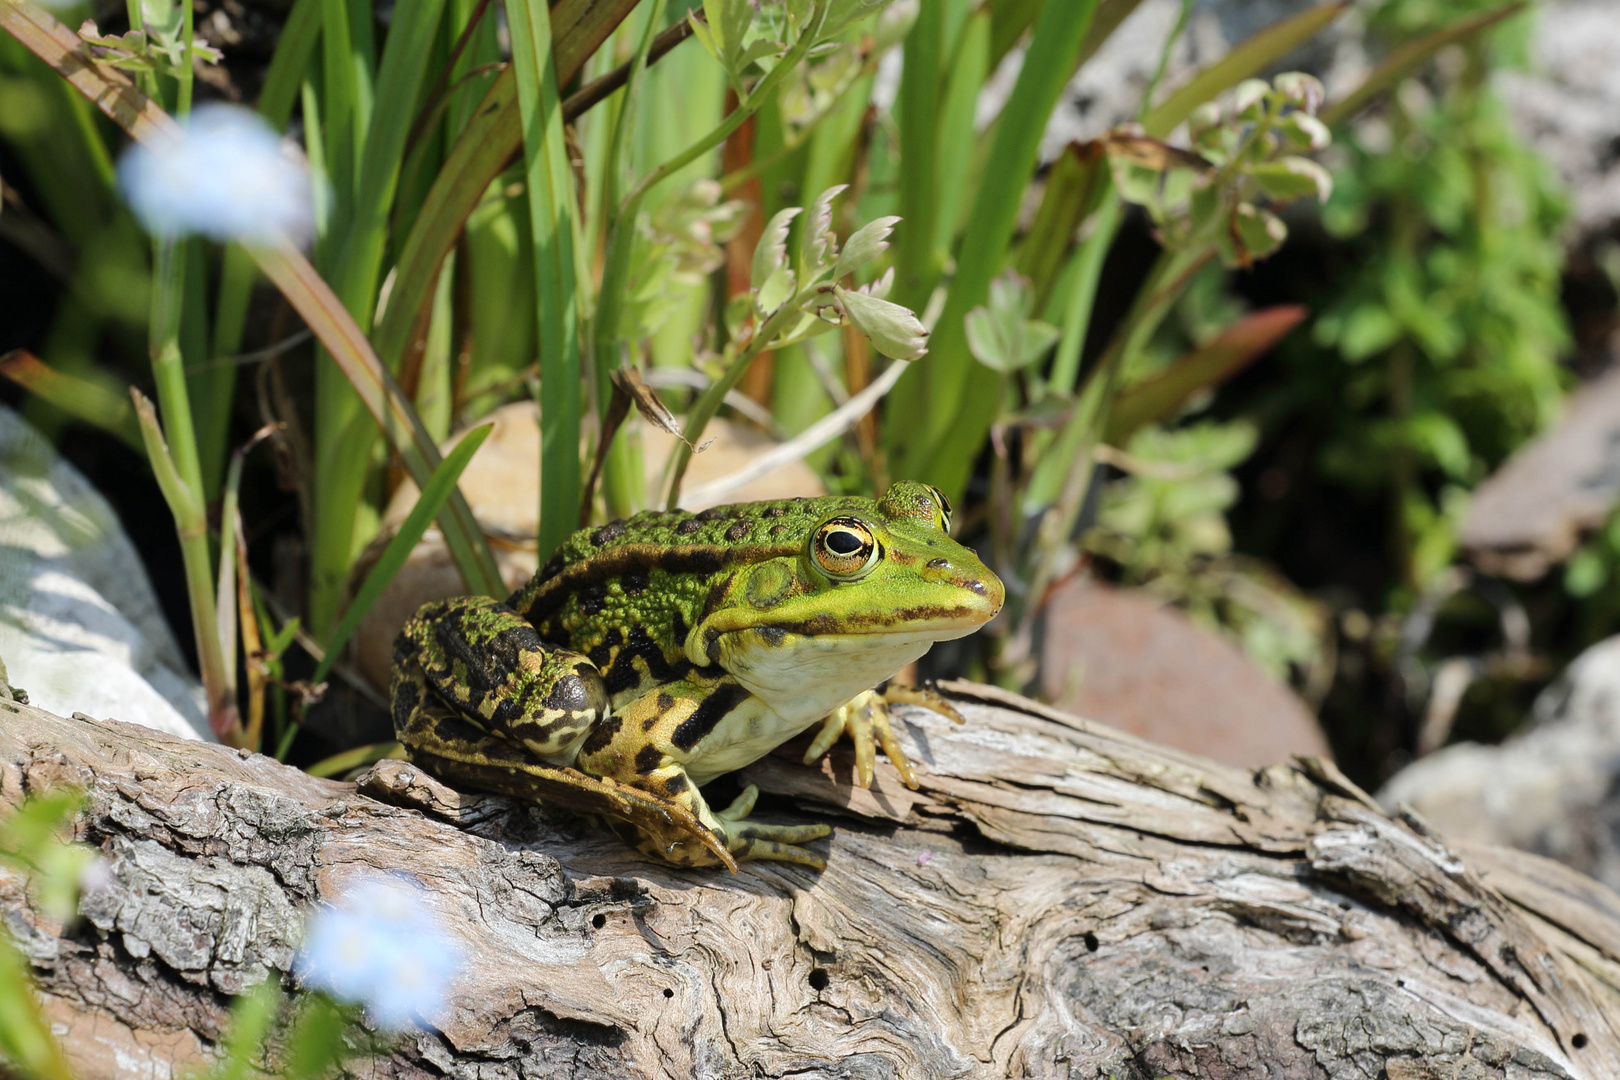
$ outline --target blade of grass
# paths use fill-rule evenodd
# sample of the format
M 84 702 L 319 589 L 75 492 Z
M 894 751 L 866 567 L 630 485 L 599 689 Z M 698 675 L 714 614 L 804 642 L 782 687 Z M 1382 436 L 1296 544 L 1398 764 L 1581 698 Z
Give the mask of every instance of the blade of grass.
M 235 700 L 225 692 L 233 682 L 227 677 L 213 602 L 213 583 L 208 540 L 206 512 L 199 495 L 200 488 L 187 482 L 180 473 L 167 446 L 152 403 L 134 387 L 130 392 L 141 428 L 151 468 L 174 519 L 179 538 L 200 668 L 207 697 L 207 714 L 211 730 L 228 746 L 242 746 L 240 720 Z
M 1508 4 L 1501 8 L 1460 20 L 1402 45 L 1385 58 L 1358 86 L 1338 102 L 1329 103 L 1318 116 L 1328 127 L 1335 127 L 1354 114 L 1376 96 L 1390 89 L 1445 46 L 1463 41 L 1523 11 L 1527 5 L 1521 2 Z
M 894 238 L 895 301 L 919 310 L 925 304 L 939 270 L 935 245 L 941 177 L 935 168 L 939 144 L 939 97 L 944 59 L 945 3 L 924 3 L 903 45 L 903 70 L 897 101 L 900 153 L 903 166 L 898 174 L 899 204 L 897 212 L 907 224 Z
M 19 1074 L 37 1080 L 76 1080 L 40 1009 L 30 976 L 30 966 L 12 943 L 9 935 L 0 935 L 0 1053 Z
M 0 374 L 72 416 L 112 435 L 134 450 L 144 452 L 144 441 L 127 393 L 114 390 L 98 382 L 59 372 L 25 350 L 14 350 L 0 357 Z
M 411 510 L 366 576 L 325 646 L 325 653 L 310 681 L 317 684 L 325 680 L 347 642 L 388 584 L 403 566 L 429 525 L 438 517 L 445 503 L 451 496 L 462 472 L 493 429 L 493 423 L 486 423 L 467 432 L 434 471 Z
M 309 775 L 317 777 L 339 777 L 353 770 L 387 759 L 403 759 L 406 755 L 400 743 L 395 740 L 359 746 L 331 756 L 308 766 L 303 770 Z
M 396 261 L 396 276 L 390 299 L 376 335 L 379 354 L 394 366 L 407 345 L 418 316 L 438 276 L 439 267 L 465 226 L 466 220 L 497 176 L 522 147 L 523 129 L 518 107 L 516 70 L 509 64 L 489 87 L 438 173 Z M 557 85 L 566 85 L 636 4 L 637 0 L 561 0 L 551 15 Z
M 413 479 L 424 488 L 442 458 L 408 400 L 374 354 L 354 321 L 301 253 L 289 244 L 273 249 L 257 249 L 252 252 L 261 269 L 280 290 L 326 347 L 331 358 L 342 368 L 375 421 L 381 426 Z M 460 491 L 453 492 L 441 516 L 440 525 L 453 558 L 470 593 L 499 597 L 506 591 L 486 541 Z
M 400 105 L 381 110 L 363 121 L 357 113 L 352 119 L 364 136 L 361 159 L 350 165 L 330 158 L 335 126 L 328 127 L 329 168 L 339 195 L 335 230 L 325 238 L 333 255 L 332 286 L 363 331 L 370 330 L 381 275 L 384 250 L 414 103 L 420 95 L 445 0 L 411 0 L 397 5 L 374 84 L 381 100 Z M 340 371 L 321 363 L 316 370 L 313 496 L 314 514 L 308 611 L 312 631 L 325 633 L 334 618 L 356 546 L 357 509 L 373 457 L 365 448 L 356 448 L 361 405 Z M 367 72 L 357 66 L 350 91 L 364 95 Z M 349 188 L 348 211 L 345 215 L 343 167 L 357 170 Z M 342 118 L 348 106 L 327 93 L 326 107 Z M 326 27 L 331 27 L 337 0 L 326 0 Z
M 957 261 L 958 269 L 930 345 L 931 354 L 916 378 L 897 388 L 889 399 L 890 451 L 896 478 L 929 477 L 954 499 L 961 496 L 969 469 L 993 418 L 998 375 L 976 363 L 968 350 L 963 321 L 968 311 L 984 302 L 990 281 L 1000 268 L 1014 231 L 1023 193 L 1034 170 L 1045 125 L 1071 72 L 1073 59 L 1095 12 L 1098 0 L 1052 0 L 1041 10 L 1017 81 L 1003 111 L 989 155 L 994 167 L 986 171 L 975 197 Z M 915 422 L 898 422 L 901 417 L 915 417 Z
M 581 375 L 574 247 L 576 207 L 561 112 L 549 9 L 543 0 L 506 0 L 526 164 L 525 172 L 536 272 L 542 434 L 538 556 L 543 563 L 575 528 L 580 496 Z
M 978 95 L 992 71 L 989 62 L 991 19 L 982 9 L 971 17 L 962 30 L 948 70 L 940 112 L 938 142 L 934 169 L 939 181 L 937 219 L 934 224 L 933 249 L 935 276 L 929 279 L 927 291 L 915 298 L 922 307 L 937 282 L 937 273 L 960 227 L 964 199 L 970 188 L 964 180 L 972 173 L 975 146 L 980 137 L 974 128 Z M 912 227 L 909 221 L 897 235 L 908 233 Z

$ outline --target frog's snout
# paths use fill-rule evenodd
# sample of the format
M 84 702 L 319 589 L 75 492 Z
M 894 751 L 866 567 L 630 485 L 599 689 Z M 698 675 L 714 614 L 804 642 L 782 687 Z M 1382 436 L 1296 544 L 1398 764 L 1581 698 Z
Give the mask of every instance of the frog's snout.
M 983 620 L 987 621 L 999 613 L 1004 601 L 1004 587 L 999 578 L 982 565 L 975 564 L 971 568 L 956 566 L 949 558 L 939 557 L 926 562 L 923 573 L 925 578 L 961 588 L 983 599 L 983 604 L 974 606 L 983 608 Z

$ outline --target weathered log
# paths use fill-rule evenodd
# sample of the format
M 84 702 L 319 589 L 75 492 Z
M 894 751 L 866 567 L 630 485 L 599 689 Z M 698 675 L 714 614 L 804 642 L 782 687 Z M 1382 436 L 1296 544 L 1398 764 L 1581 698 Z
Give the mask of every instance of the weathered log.
M 883 761 L 872 792 L 850 787 L 851 757 L 838 753 L 818 771 L 783 753 L 749 769 L 771 819 L 831 818 L 827 870 L 749 863 L 739 875 L 653 866 L 598 826 L 504 798 L 457 794 L 404 762 L 384 762 L 354 783 L 314 779 L 265 757 L 174 739 L 137 726 L 57 718 L 21 705 L 0 706 L 0 796 L 15 805 L 29 792 L 70 783 L 91 792 L 79 834 L 108 858 L 108 883 L 82 900 L 80 921 L 64 929 L 33 908 L 18 877 L 0 874 L 0 900 L 13 937 L 30 957 L 50 1016 L 84 1078 L 164 1077 L 211 1054 L 234 993 L 266 976 L 286 980 L 304 909 L 369 872 L 414 874 L 471 958 L 438 1029 L 416 1033 L 360 1071 L 398 1077 L 984 1077 L 1549 1078 L 1620 1077 L 1620 897 L 1554 863 L 1502 849 L 1448 846 L 1414 817 L 1390 818 L 1329 765 L 1308 759 L 1251 773 L 1207 763 L 985 688 L 953 683 L 967 726 L 907 707 L 899 733 L 920 769 L 922 790 L 907 791 Z

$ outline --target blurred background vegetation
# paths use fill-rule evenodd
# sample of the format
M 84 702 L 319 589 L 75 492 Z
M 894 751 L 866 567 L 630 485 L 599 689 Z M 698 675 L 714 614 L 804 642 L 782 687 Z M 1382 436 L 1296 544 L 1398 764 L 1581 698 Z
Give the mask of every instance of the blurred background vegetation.
M 958 530 L 1009 583 L 1008 612 L 970 646 L 938 651 L 925 674 L 966 674 L 1028 691 L 1053 684 L 1047 609 L 1077 575 L 1126 586 L 1182 610 L 1302 696 L 1349 776 L 1375 787 L 1425 744 L 1506 735 L 1538 689 L 1577 651 L 1616 630 L 1620 527 L 1601 528 L 1555 573 L 1524 584 L 1469 571 L 1458 539 L 1474 490 L 1518 448 L 1551 425 L 1603 349 L 1616 294 L 1599 258 L 1566 268 L 1567 196 L 1499 99 L 1501 77 L 1525 67 L 1536 5 L 1460 0 L 1266 5 L 1266 19 L 1208 4 L 1084 0 L 560 0 L 474 0 L 208 0 L 38 7 L 29 0 L 0 0 L 0 331 L 5 399 L 51 436 L 117 506 L 208 686 L 210 719 L 220 737 L 309 764 L 387 734 L 332 712 L 337 689 L 362 682 L 341 650 L 432 520 L 465 591 L 499 592 L 577 527 L 678 500 L 688 453 L 659 423 L 699 445 L 713 417 L 787 445 L 827 491 L 876 493 L 894 478 L 930 480 L 957 502 Z M 250 106 L 304 153 L 317 184 L 309 262 L 289 245 L 146 235 L 121 198 L 114 162 L 152 114 L 104 115 L 50 67 L 93 50 L 95 76 L 178 115 L 207 100 Z M 441 463 L 437 444 L 522 401 L 538 401 L 541 431 L 527 530 L 494 527 L 495 510 L 451 494 L 478 441 Z M 1529 627 L 1506 663 L 1483 663 L 1437 728 L 1430 707 L 1434 665 L 1453 655 L 1496 657 L 1504 609 Z M 1140 54 L 1115 82 L 1130 101 L 1087 108 L 1075 95 L 1092 66 L 1125 48 Z M 411 482 L 427 493 L 411 517 L 387 509 Z M 914 323 L 929 326 L 927 353 L 913 359 Z M 1360 65 L 1329 62 L 1352 40 Z

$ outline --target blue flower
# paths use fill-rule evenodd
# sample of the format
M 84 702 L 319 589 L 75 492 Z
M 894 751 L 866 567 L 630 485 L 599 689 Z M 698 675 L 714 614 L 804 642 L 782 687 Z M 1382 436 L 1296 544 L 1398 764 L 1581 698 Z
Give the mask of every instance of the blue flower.
M 135 144 L 123 156 L 118 166 L 119 187 L 147 232 L 166 238 L 199 233 L 218 240 L 268 244 L 283 236 L 301 244 L 309 238 L 313 222 L 312 183 L 306 165 L 284 149 L 279 135 L 255 112 L 231 105 L 211 104 L 199 107 L 182 122 L 182 135 L 165 143 Z
M 364 879 L 346 891 L 337 905 L 322 905 L 311 918 L 294 970 L 306 988 L 324 990 L 334 998 L 364 1005 L 379 1027 L 398 1032 L 418 1023 L 431 1023 L 444 1008 L 447 986 L 464 966 L 461 946 L 437 924 L 418 884 L 398 874 Z

